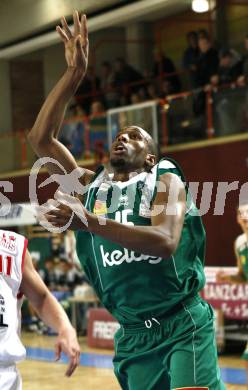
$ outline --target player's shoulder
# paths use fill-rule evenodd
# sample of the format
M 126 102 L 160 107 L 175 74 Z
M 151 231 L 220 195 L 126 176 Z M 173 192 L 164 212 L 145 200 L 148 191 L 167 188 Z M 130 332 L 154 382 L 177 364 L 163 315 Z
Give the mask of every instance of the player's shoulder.
M 168 174 L 175 175 L 179 178 L 181 182 L 185 183 L 186 181 L 182 170 L 178 163 L 174 160 L 170 158 L 163 158 L 155 165 L 154 169 L 156 169 L 157 173 L 157 178 L 161 178 L 161 176 L 168 175 Z
M 162 159 L 154 166 L 158 169 L 163 169 L 167 170 L 172 169 L 176 169 L 177 167 L 175 161 L 174 161 L 170 159 L 164 158 Z
M 27 240 L 24 236 L 12 231 L 0 229 L 0 250 L 6 251 L 15 254 L 19 251 L 18 250 L 19 245 L 23 245 L 23 247 L 24 247 Z
M 14 241 L 14 239 L 25 239 L 25 236 L 18 233 L 10 230 L 0 229 L 0 238 L 12 240 Z
M 240 249 L 243 247 L 241 246 L 247 245 L 247 238 L 245 233 L 244 233 L 240 235 L 236 238 L 235 243 L 235 247 L 236 249 Z

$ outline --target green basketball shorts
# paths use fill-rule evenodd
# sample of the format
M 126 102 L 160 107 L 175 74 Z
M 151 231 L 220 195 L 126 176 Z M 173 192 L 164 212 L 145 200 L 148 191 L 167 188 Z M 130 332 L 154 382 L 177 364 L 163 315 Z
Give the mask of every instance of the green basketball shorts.
M 226 389 L 220 378 L 220 371 L 218 367 L 213 318 L 213 309 L 198 296 L 186 300 L 182 305 L 182 309 L 166 318 L 151 318 L 143 323 L 137 325 L 123 326 L 118 330 L 115 336 L 115 343 L 114 370 L 122 390 L 170 390 L 175 389 L 222 390 Z

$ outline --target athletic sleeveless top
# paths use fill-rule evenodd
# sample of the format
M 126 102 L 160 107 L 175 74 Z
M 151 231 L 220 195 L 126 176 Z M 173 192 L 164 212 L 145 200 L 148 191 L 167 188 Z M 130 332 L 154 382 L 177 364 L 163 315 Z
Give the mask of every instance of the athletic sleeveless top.
M 22 273 L 27 243 L 27 240 L 22 236 L 13 232 L 0 230 L 0 363 L 14 363 L 25 358 L 26 353 L 25 349 L 20 340 L 21 314 L 21 298 L 19 292 L 19 290 L 22 278 Z
M 164 258 L 143 254 L 141 245 L 139 253 L 125 248 L 96 234 L 80 231 L 76 232 L 76 242 L 77 254 L 89 280 L 103 304 L 121 324 L 133 324 L 153 317 L 161 317 L 173 309 L 187 298 L 195 295 L 204 287 L 205 279 L 203 268 L 205 249 L 205 232 L 197 209 L 185 185 L 187 196 L 187 208 L 180 241 L 177 249 L 173 256 Z M 184 183 L 185 181 L 182 171 L 175 161 L 168 159 L 162 159 L 149 173 L 143 172 L 131 178 L 125 182 L 113 182 L 107 171 L 102 166 L 97 172 L 88 190 L 85 206 L 88 210 L 95 213 L 128 225 L 151 225 L 150 211 L 157 192 L 156 185 L 161 175 L 169 172 L 179 176 Z
M 246 234 L 245 233 L 239 236 L 238 236 L 235 242 L 235 248 L 238 255 L 239 256 L 242 268 L 243 274 L 246 280 L 248 280 L 248 242 Z

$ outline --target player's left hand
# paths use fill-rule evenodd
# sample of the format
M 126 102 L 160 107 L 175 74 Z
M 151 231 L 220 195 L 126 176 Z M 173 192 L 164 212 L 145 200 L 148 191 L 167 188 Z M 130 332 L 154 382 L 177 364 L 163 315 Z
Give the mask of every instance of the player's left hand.
M 61 358 L 61 353 L 63 352 L 68 356 L 69 360 L 69 364 L 65 374 L 66 376 L 70 377 L 73 373 L 80 362 L 80 347 L 77 340 L 76 331 L 71 327 L 72 328 L 67 328 L 62 330 L 58 335 L 57 340 L 55 344 L 55 360 L 57 361 Z
M 88 61 L 89 44 L 88 37 L 88 33 L 86 15 L 82 15 L 80 21 L 79 16 L 77 11 L 74 11 L 73 15 L 74 27 L 74 31 L 71 31 L 64 16 L 61 19 L 62 27 L 58 26 L 55 28 L 64 44 L 65 48 L 65 56 L 67 63 L 68 67 L 72 67 L 80 70 L 85 74 L 87 69 Z
M 50 224 L 57 228 L 62 228 L 66 226 L 71 219 L 68 229 L 73 230 L 87 230 L 89 212 L 77 198 L 67 194 L 64 194 L 56 199 L 61 203 L 53 209 L 44 215 L 45 217 Z
M 58 206 L 57 206 L 56 210 L 51 211 L 45 215 L 45 217 L 48 221 L 50 223 L 55 227 L 58 228 L 62 228 L 66 226 L 71 218 L 73 213 L 72 209 L 68 206 L 62 204 Z M 82 220 L 77 216 L 79 215 L 74 214 L 72 219 L 68 227 L 69 230 L 83 230 L 87 227 L 82 223 Z

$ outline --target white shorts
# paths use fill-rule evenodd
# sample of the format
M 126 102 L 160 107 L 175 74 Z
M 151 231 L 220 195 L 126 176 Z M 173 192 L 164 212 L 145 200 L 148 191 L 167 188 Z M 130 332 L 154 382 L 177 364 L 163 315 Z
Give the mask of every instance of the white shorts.
M 18 370 L 15 365 L 2 365 L 1 363 L 0 368 L 0 389 L 3 390 L 22 390 L 22 382 L 20 374 Z

